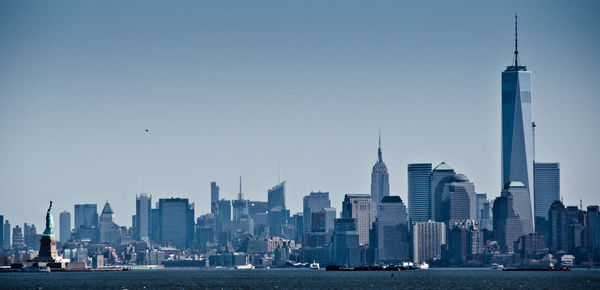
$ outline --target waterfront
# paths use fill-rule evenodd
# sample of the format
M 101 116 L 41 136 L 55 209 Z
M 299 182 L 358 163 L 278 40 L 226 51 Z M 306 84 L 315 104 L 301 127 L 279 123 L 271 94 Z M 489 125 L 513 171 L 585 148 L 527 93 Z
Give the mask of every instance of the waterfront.
M 197 288 L 327 288 L 345 289 L 350 288 L 366 288 L 383 289 L 387 288 L 446 289 L 485 288 L 504 289 L 527 288 L 561 289 L 600 289 L 600 269 L 574 269 L 569 272 L 509 272 L 480 268 L 475 269 L 465 268 L 440 269 L 394 272 L 331 272 L 303 269 L 281 269 L 231 270 L 175 269 L 111 272 L 95 272 L 15 273 L 0 273 L 0 289 L 49 289 L 76 288 L 80 289 L 119 288 L 134 289 Z

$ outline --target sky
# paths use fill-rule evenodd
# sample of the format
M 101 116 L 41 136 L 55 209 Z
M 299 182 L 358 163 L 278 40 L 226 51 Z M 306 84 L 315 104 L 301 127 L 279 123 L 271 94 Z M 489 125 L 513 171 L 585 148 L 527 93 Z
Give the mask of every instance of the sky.
M 57 228 L 59 211 L 72 211 L 75 203 L 97 203 L 99 212 L 108 200 L 120 225 L 130 226 L 137 194 L 148 191 L 154 199 L 183 196 L 195 203 L 196 217 L 210 210 L 210 181 L 219 183 L 222 198 L 236 198 L 241 170 L 244 198 L 267 201 L 267 190 L 278 182 L 279 171 L 287 184 L 286 202 L 292 213 L 302 211 L 302 197 L 313 191 L 328 191 L 338 214 L 345 193 L 370 193 L 370 174 L 377 157 L 378 130 L 382 135 L 383 158 L 389 169 L 391 193 L 407 201 L 407 164 L 425 162 L 436 164 L 444 161 L 474 182 L 476 192 L 486 192 L 491 199 L 499 195 L 501 187 L 501 72 L 511 63 L 514 46 L 514 13 L 519 13 L 519 49 L 521 62 L 532 71 L 533 119 L 536 123 L 536 161 L 561 162 L 561 194 L 566 204 L 600 204 L 596 181 L 599 162 L 600 126 L 600 1 L 91 1 L 82 1 L 0 1 L 0 214 L 14 224 L 33 223 L 41 233 L 49 200 L 53 200 Z

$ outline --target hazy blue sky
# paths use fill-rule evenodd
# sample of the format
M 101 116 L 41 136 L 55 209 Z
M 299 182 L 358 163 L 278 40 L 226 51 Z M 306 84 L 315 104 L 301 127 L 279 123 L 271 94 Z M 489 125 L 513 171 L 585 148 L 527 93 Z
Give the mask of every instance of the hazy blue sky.
M 109 1 L 1 1 L 0 10 L 0 213 L 13 223 L 33 222 L 41 233 L 48 200 L 55 200 L 55 220 L 58 225 L 58 211 L 73 210 L 73 203 L 98 203 L 99 211 L 108 199 L 120 224 L 129 226 L 135 210 L 135 195 L 144 190 L 152 194 L 154 202 L 163 197 L 188 197 L 195 203 L 196 216 L 209 211 L 209 181 L 218 181 L 224 198 L 234 198 L 238 190 L 238 173 L 243 170 L 245 196 L 253 200 L 267 200 L 267 189 L 277 183 L 278 159 L 281 163 L 282 178 L 287 180 L 287 202 L 293 213 L 301 210 L 302 197 L 313 190 L 329 191 L 334 206 L 339 209 L 345 193 L 369 193 L 371 168 L 376 160 L 378 129 L 383 133 L 383 159 L 388 165 L 392 194 L 399 194 L 406 202 L 408 162 L 446 162 L 475 183 L 476 190 L 496 197 L 500 190 L 501 73 L 512 60 L 515 10 L 520 14 L 520 59 L 533 73 L 533 119 L 537 123 L 536 160 L 561 162 L 561 193 L 566 203 L 599 204 L 598 175 L 600 132 L 600 1 Z

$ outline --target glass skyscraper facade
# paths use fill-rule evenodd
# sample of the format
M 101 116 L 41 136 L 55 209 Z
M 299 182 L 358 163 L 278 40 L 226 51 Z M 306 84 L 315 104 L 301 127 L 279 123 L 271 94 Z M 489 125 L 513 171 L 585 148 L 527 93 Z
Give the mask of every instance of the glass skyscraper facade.
M 548 217 L 548 212 L 553 202 L 560 199 L 560 163 L 542 163 L 536 162 L 534 165 L 534 193 L 535 217 L 542 217 L 546 220 Z
M 411 223 L 418 222 L 425 222 L 431 219 L 431 177 L 432 163 L 421 163 L 419 164 L 408 164 L 408 198 L 409 220 Z

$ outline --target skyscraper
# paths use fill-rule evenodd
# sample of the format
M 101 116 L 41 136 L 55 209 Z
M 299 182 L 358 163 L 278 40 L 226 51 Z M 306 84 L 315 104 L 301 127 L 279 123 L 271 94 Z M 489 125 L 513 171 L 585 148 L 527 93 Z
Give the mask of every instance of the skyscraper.
M 11 234 L 10 229 L 11 231 L 11 226 L 8 220 L 5 220 L 3 225 L 3 241 L 2 248 L 5 250 L 9 250 L 11 247 Z
M 98 227 L 98 223 L 97 204 L 74 204 L 75 226 L 75 230 L 79 229 L 81 226 L 90 227 L 95 226 L 93 227 Z
M 106 242 L 110 243 L 117 244 L 121 242 L 121 232 L 119 226 L 115 222 L 115 215 L 108 201 L 104 205 L 102 212 L 100 216 L 99 226 L 100 230 L 100 242 Z
M 409 260 L 408 227 L 408 218 L 406 208 L 403 202 L 399 196 L 387 196 L 383 198 L 379 207 L 377 219 L 375 223 L 375 228 L 377 243 L 377 260 L 381 263 L 397 263 Z
M 560 199 L 560 163 L 544 163 L 534 162 L 534 215 L 536 232 L 543 234 L 545 232 L 548 216 L 548 212 L 553 202 Z
M 533 127 L 531 113 L 531 72 L 527 70 L 526 66 L 522 66 L 519 62 L 519 58 L 517 34 L 517 20 L 515 15 L 515 48 L 512 65 L 507 67 L 502 74 L 502 185 L 515 181 L 522 182 L 527 190 L 531 192 L 531 182 L 533 179 L 533 144 L 532 133 Z
M 431 214 L 432 220 L 441 221 L 441 197 L 443 189 L 443 185 L 440 186 L 440 182 L 445 178 L 449 176 L 453 176 L 455 173 L 454 169 L 444 162 L 442 162 L 432 170 L 431 177 L 431 196 L 430 200 L 431 204 Z
M 215 216 L 217 213 L 220 187 L 214 181 L 212 182 L 211 183 L 211 214 L 212 212 Z
M 68 211 L 64 211 L 62 212 L 61 212 L 59 217 L 60 221 L 60 242 L 64 244 L 64 243 L 68 242 L 71 238 L 71 215 Z
M 418 263 L 427 262 L 436 259 L 441 259 L 441 246 L 446 243 L 446 224 L 442 222 L 435 222 L 430 220 L 426 222 L 419 222 L 413 223 L 413 262 Z
M 493 205 L 493 231 L 495 239 L 498 241 L 499 245 L 505 247 L 510 251 L 512 251 L 514 247 L 514 242 L 523 234 L 521 220 L 515 212 L 513 207 L 515 202 L 510 191 L 503 191 L 500 197 L 495 198 Z
M 2 215 L 0 215 L 0 250 L 2 250 L 4 245 L 4 216 Z
M 194 227 L 194 204 L 189 204 L 188 199 L 186 198 L 170 198 L 166 199 L 159 199 L 159 238 L 162 243 L 169 243 L 178 248 L 185 248 L 190 247 L 193 239 Z
M 276 207 L 280 207 L 282 209 L 286 209 L 285 202 L 285 181 L 279 183 L 269 190 L 268 191 L 268 209 L 270 210 Z
M 518 215 L 521 221 L 522 229 L 522 234 L 528 234 L 533 233 L 533 225 L 531 212 L 530 197 L 528 189 L 527 190 L 526 185 L 519 181 L 515 181 L 507 184 L 502 192 L 502 193 L 506 193 L 510 192 L 513 200 L 513 209 L 516 215 Z
M 408 164 L 408 201 L 409 219 L 411 223 L 418 222 L 424 222 L 431 219 L 431 177 L 432 163 L 422 163 L 420 164 Z
M 341 218 L 346 219 L 351 218 L 355 219 L 356 227 L 356 231 L 358 232 L 360 245 L 364 245 L 369 243 L 369 233 L 372 228 L 372 224 L 375 220 L 373 202 L 370 195 L 366 194 L 346 194 L 342 206 Z
M 13 240 L 12 241 L 12 248 L 17 249 L 24 249 L 26 245 L 25 246 L 25 242 L 22 230 L 19 226 L 20 225 L 16 225 L 13 229 L 12 236 Z
M 375 216 L 377 216 L 377 211 L 382 199 L 387 196 L 389 196 L 390 189 L 389 184 L 389 176 L 386 164 L 382 161 L 381 138 L 381 133 L 379 137 L 378 160 L 373 167 L 372 171 L 371 182 L 371 197 L 373 201 L 373 205 L 375 206 Z
M 320 212 L 325 208 L 329 208 L 331 205 L 328 192 L 312 192 L 303 198 L 303 220 L 304 218 L 303 225 L 305 230 L 310 230 L 312 223 L 312 213 Z
M 361 261 L 360 249 L 359 246 L 359 234 L 356 230 L 355 218 L 341 218 L 335 220 L 334 235 L 333 234 L 334 244 L 334 261 L 337 265 L 350 266 L 359 266 Z
M 150 237 L 151 225 L 151 196 L 145 193 L 143 193 L 136 197 L 136 204 L 135 227 L 134 238 L 139 241 L 151 238 Z

